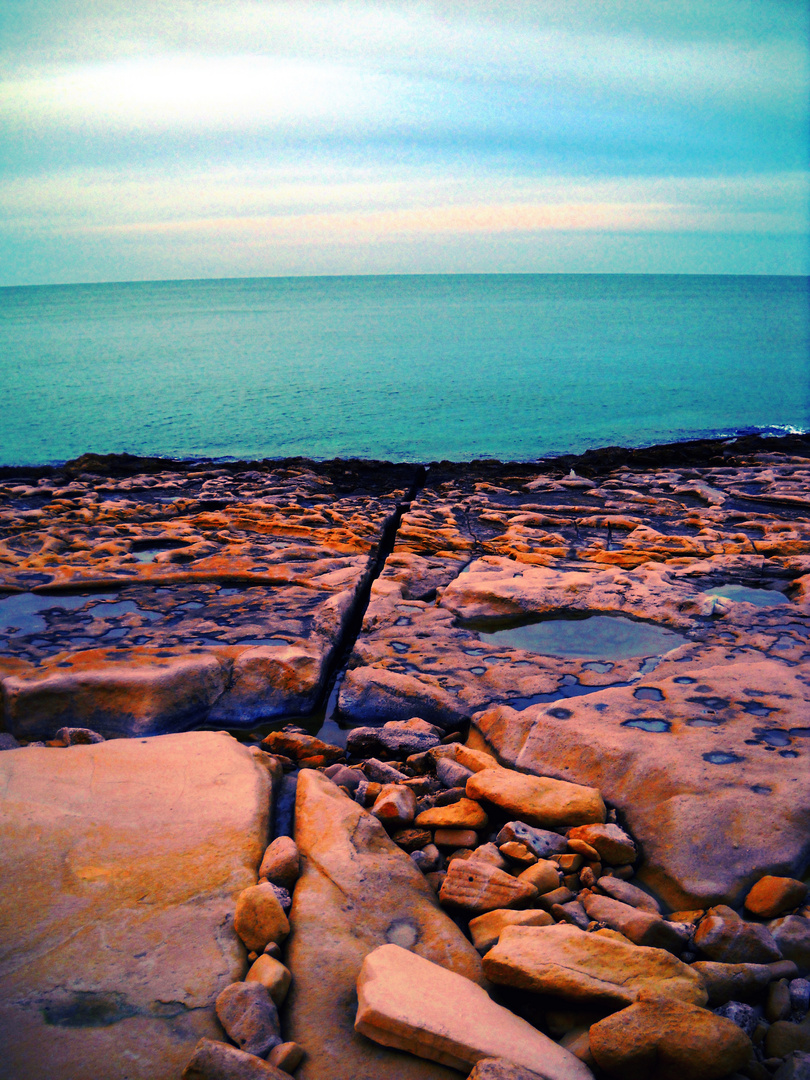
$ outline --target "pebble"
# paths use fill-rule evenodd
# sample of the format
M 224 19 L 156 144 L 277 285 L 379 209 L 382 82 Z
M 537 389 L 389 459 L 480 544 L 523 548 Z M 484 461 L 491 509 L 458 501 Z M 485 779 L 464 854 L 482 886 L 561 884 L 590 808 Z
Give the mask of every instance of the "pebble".
M 272 1048 L 266 1059 L 269 1064 L 288 1073 L 293 1073 L 304 1058 L 304 1049 L 295 1042 L 290 1041 L 279 1044 Z
M 796 908 L 803 903 L 808 893 L 808 885 L 794 878 L 765 875 L 751 888 L 744 901 L 745 909 L 755 915 L 763 918 L 772 919 Z
M 533 864 L 537 861 L 537 857 L 532 853 L 524 843 L 517 841 L 510 841 L 499 846 L 499 851 L 509 860 L 528 866 Z
M 476 831 L 472 829 L 459 829 L 437 828 L 434 833 L 434 844 L 438 847 L 459 848 L 474 849 L 478 843 L 478 835 Z
M 634 863 L 637 857 L 637 852 L 635 844 L 631 837 L 617 825 L 609 823 L 605 824 L 596 823 L 578 826 L 567 831 L 568 841 L 579 840 L 587 844 L 597 853 L 597 857 L 605 864 L 611 866 L 620 866 Z
M 549 893 L 561 887 L 560 875 L 556 864 L 550 860 L 538 860 L 535 864 L 522 871 L 518 876 L 520 880 L 535 886 L 539 894 Z
M 410 789 L 402 785 L 392 783 L 383 785 L 378 796 L 370 812 L 388 828 L 393 829 L 398 829 L 409 825 L 413 822 L 416 811 L 416 797 Z
M 428 844 L 422 849 L 411 852 L 411 858 L 423 873 L 427 875 L 437 870 L 441 867 L 441 854 L 438 848 L 433 844 Z
M 400 847 L 407 852 L 411 853 L 430 844 L 432 839 L 430 831 L 421 829 L 411 828 L 407 828 L 395 831 L 391 835 L 391 839 Z

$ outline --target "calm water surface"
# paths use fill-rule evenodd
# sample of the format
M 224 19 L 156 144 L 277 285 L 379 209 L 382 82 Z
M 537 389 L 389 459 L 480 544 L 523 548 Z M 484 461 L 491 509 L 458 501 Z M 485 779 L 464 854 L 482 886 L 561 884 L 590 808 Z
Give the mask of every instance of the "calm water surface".
M 191 281 L 0 289 L 0 381 L 5 407 L 0 432 L 0 464 L 41 463 L 72 458 L 86 451 L 211 457 L 352 456 L 406 460 L 524 459 L 612 444 L 638 445 L 761 429 L 810 430 L 810 325 L 807 278 L 586 275 L 459 275 Z

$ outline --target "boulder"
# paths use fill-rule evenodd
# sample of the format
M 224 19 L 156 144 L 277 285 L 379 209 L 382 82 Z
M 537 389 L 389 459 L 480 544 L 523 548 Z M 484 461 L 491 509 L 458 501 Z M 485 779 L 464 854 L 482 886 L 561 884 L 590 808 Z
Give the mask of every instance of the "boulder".
M 266 844 L 272 782 L 264 755 L 254 755 L 225 733 L 197 732 L 136 740 L 115 740 L 65 749 L 25 748 L 0 754 L 0 780 L 4 841 L 0 849 L 0 870 L 5 885 L 0 896 L 0 1031 L 6 1076 L 52 1080 L 55 1061 L 64 1080 L 121 1080 L 176 1080 L 201 1037 L 220 1038 L 213 1005 L 220 991 L 244 973 L 245 951 L 231 925 L 238 894 L 253 881 Z
M 358 998 L 356 1030 L 383 1045 L 394 1047 L 465 1072 L 481 1058 L 506 1057 L 516 1064 L 541 1073 L 546 1080 L 591 1080 L 591 1072 L 572 1055 L 517 1016 L 492 1001 L 484 989 L 467 979 L 397 945 L 384 945 L 370 953 L 364 961 L 357 986 Z
M 286 1002 L 285 1036 L 306 1048 L 306 1057 L 297 1070 L 297 1080 L 353 1080 L 364 1075 L 384 1080 L 451 1080 L 452 1074 L 439 1065 L 430 1065 L 367 1040 L 355 1032 L 356 982 L 365 956 L 379 945 L 394 942 L 475 981 L 482 981 L 480 956 L 439 906 L 435 894 L 408 854 L 391 841 L 380 822 L 347 797 L 322 774 L 306 769 L 299 774 L 295 816 L 295 838 L 301 854 L 302 868 L 290 914 L 291 930 L 286 957 L 293 981 Z
M 640 1001 L 592 1025 L 589 1034 L 590 1051 L 597 1064 L 608 1076 L 623 1080 L 717 1080 L 747 1065 L 752 1052 L 751 1040 L 730 1020 L 688 1003 L 657 998 Z
M 468 798 L 489 801 L 508 813 L 512 813 L 531 825 L 548 828 L 559 825 L 574 825 L 605 821 L 606 810 L 598 789 L 549 778 L 525 775 L 509 769 L 491 768 L 476 773 L 467 781 L 466 790 Z
M 702 1005 L 706 1003 L 707 995 L 699 975 L 665 950 L 636 946 L 607 932 L 592 935 L 568 923 L 542 927 L 506 926 L 497 943 L 483 958 L 484 973 L 492 982 L 562 998 L 569 1001 L 618 1008 L 635 1002 L 643 990 L 653 990 L 662 996 Z

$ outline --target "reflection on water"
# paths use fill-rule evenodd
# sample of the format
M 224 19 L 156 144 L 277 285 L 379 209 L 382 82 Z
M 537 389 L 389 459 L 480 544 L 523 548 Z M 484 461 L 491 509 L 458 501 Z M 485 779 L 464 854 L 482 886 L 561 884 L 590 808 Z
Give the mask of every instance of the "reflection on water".
M 790 603 L 783 593 L 777 590 L 769 589 L 753 588 L 735 584 L 728 584 L 706 590 L 706 595 L 722 597 L 739 602 L 745 602 L 757 606 L 766 607 Z
M 494 630 L 478 630 L 481 640 L 493 645 L 505 646 L 545 655 L 606 660 L 617 660 L 643 656 L 658 656 L 683 644 L 688 640 L 683 636 L 658 624 L 643 622 L 618 615 L 588 615 L 550 618 Z

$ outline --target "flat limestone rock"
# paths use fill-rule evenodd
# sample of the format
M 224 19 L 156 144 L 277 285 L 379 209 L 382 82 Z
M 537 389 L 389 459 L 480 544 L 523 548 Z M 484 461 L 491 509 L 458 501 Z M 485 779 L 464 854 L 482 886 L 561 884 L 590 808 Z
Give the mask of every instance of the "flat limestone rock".
M 498 942 L 483 958 L 484 973 L 492 982 L 575 1001 L 621 1008 L 636 1001 L 643 991 L 650 990 L 659 995 L 702 1006 L 706 1003 L 707 995 L 699 974 L 664 950 L 633 945 L 606 935 L 589 934 L 572 925 L 560 924 L 543 927 L 508 926 L 503 929 Z
M 529 776 L 504 768 L 483 769 L 469 778 L 466 785 L 466 793 L 470 799 L 486 799 L 509 813 L 513 813 L 531 825 L 545 828 L 560 825 L 579 825 L 604 822 L 606 813 L 605 807 L 598 789 L 542 776 Z
M 480 986 L 401 947 L 390 944 L 376 949 L 365 958 L 358 981 L 357 1031 L 376 1041 L 466 1071 L 482 1058 L 502 1057 L 539 1073 L 547 1080 L 590 1080 L 592 1073 L 580 1061 L 522 1019 L 492 1001 Z
M 221 1039 L 214 1011 L 216 996 L 230 983 L 243 977 L 246 953 L 231 926 L 237 895 L 253 882 L 267 839 L 272 779 L 261 759 L 222 732 L 199 732 L 54 749 L 29 747 L 0 754 L 0 787 L 5 838 L 0 850 L 0 1043 L 4 1048 L 0 1073 L 4 1080 L 88 1080 L 177 1080 L 200 1038 Z
M 291 934 L 286 947 L 286 962 L 293 976 L 282 1027 L 287 1038 L 305 1047 L 306 1056 L 296 1072 L 297 1080 L 356 1080 L 360 1077 L 373 1077 L 377 1080 L 451 1080 L 457 1077 L 438 1064 L 431 1064 L 371 1042 L 355 1032 L 356 984 L 365 957 L 380 945 L 395 943 L 474 982 L 483 982 L 479 955 L 448 916 L 439 908 L 436 896 L 410 857 L 389 838 L 380 822 L 343 794 L 330 780 L 313 770 L 301 770 L 298 781 L 295 816 L 295 838 L 300 851 L 302 868 L 290 914 Z
M 490 710 L 476 717 L 476 726 L 504 763 L 538 774 L 595 784 L 610 803 L 621 809 L 645 856 L 637 876 L 675 910 L 741 902 L 753 883 L 767 873 L 800 876 L 810 853 L 810 780 L 805 747 L 810 693 L 805 672 L 772 659 L 755 663 L 733 663 L 696 669 L 674 664 L 671 676 L 645 679 L 642 687 L 616 687 L 551 705 L 536 705 L 519 713 L 506 707 Z

